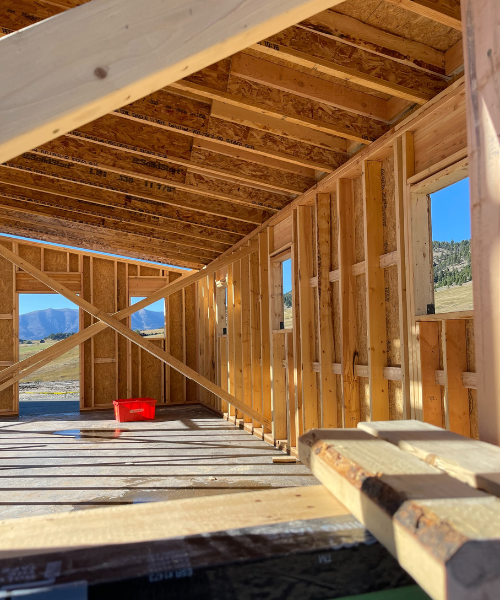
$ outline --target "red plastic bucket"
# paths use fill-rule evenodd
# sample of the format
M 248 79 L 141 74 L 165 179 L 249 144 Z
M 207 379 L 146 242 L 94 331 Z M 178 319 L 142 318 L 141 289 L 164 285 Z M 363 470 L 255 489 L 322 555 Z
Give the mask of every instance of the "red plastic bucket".
M 120 399 L 113 401 L 116 422 L 124 422 L 148 420 L 154 420 L 155 416 L 155 408 L 156 400 L 148 397 L 140 398 Z

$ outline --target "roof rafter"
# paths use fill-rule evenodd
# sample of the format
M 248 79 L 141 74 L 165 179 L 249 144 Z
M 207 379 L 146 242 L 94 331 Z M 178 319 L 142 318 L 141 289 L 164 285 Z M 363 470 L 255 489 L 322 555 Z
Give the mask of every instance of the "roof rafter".
M 409 66 L 419 68 L 442 75 L 445 75 L 445 57 L 443 52 L 422 43 L 407 39 L 365 23 L 352 17 L 328 10 L 311 17 L 297 25 L 305 29 L 333 39 L 388 58 L 392 60 L 400 62 Z
M 393 4 L 412 12 L 435 21 L 452 28 L 461 31 L 462 29 L 460 6 L 460 0 L 383 0 L 389 3 Z
M 134 213 L 111 206 L 99 205 L 99 211 L 93 203 L 66 197 L 62 205 L 60 196 L 29 188 L 14 186 L 10 184 L 0 183 L 0 193 L 3 199 L 24 203 L 25 207 L 35 211 L 38 206 L 40 214 L 50 214 L 52 209 L 63 209 L 81 216 L 83 223 L 86 217 L 108 219 L 128 227 L 137 225 L 138 229 L 153 238 L 169 240 L 183 245 L 190 246 L 204 250 L 211 250 L 215 252 L 226 251 L 232 244 L 228 242 L 217 241 L 215 233 L 211 238 L 208 233 L 203 237 L 181 229 L 173 227 L 169 224 L 164 225 L 165 219 L 153 219 L 151 215 L 145 215 L 141 213 Z M 23 205 L 7 201 L 6 205 L 12 208 Z M 239 240 L 243 236 L 234 236 L 235 240 Z
M 256 51 L 269 55 L 343 79 L 353 82 L 368 88 L 420 104 L 425 103 L 446 87 L 446 82 L 440 77 L 433 75 L 386 58 L 351 46 L 295 26 L 281 32 L 251 47 Z
M 200 225 L 238 234 L 245 230 L 250 231 L 261 219 L 246 212 L 244 216 L 233 209 L 231 217 L 222 216 L 216 213 L 213 207 L 210 211 L 210 206 L 191 209 L 169 204 L 162 199 L 128 194 L 122 191 L 110 190 L 100 187 L 83 184 L 54 177 L 50 175 L 21 168 L 10 168 L 4 166 L 0 168 L 0 181 L 65 197 L 91 202 L 97 205 L 102 204 L 113 205 L 128 209 L 132 207 L 136 210 L 155 214 Z
M 44 206 L 19 197 L 14 199 L 7 196 L 0 190 L 0 207 L 4 210 L 14 210 L 18 212 L 48 217 L 63 222 L 96 227 L 110 234 L 130 234 L 143 239 L 144 243 L 161 244 L 169 252 L 177 252 L 187 260 L 209 262 L 222 253 L 193 246 L 188 243 L 181 243 L 168 234 L 161 234 L 156 230 L 135 224 L 133 228 L 114 219 L 110 219 L 104 216 L 95 216 L 78 214 L 63 207 L 52 206 L 49 210 Z
M 3 232 L 35 239 L 40 239 L 85 249 L 90 249 L 108 253 L 113 253 L 155 261 L 193 269 L 201 269 L 205 263 L 200 261 L 186 259 L 184 255 L 169 252 L 164 244 L 157 244 L 145 241 L 132 234 L 123 233 L 111 235 L 100 228 L 67 221 L 58 221 L 38 214 L 34 215 L 4 208 L 0 215 L 0 227 Z
M 356 113 L 360 115 L 387 122 L 387 101 L 379 97 L 302 72 L 295 69 L 274 63 L 261 56 L 255 56 L 246 52 L 240 52 L 233 57 L 231 63 L 231 73 L 245 79 L 265 84 L 294 94 L 301 97 L 312 99 L 324 104 Z
M 340 2 L 342 0 L 257 0 L 235 3 L 229 0 L 218 2 L 143 0 L 140 4 L 133 0 L 100 0 L 62 13 L 0 40 L 0 71 L 3 79 L 0 94 L 0 163 L 5 161 L 178 80 L 269 36 L 279 30 Z M 134 47 L 133 59 L 130 54 L 130 46 Z

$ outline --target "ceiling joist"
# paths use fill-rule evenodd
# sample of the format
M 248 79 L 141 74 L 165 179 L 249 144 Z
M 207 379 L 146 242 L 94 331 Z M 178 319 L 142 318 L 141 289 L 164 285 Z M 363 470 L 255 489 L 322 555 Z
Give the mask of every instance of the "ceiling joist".
M 460 0 L 383 0 L 391 4 L 399 6 L 418 15 L 428 18 L 459 31 L 462 30 L 460 6 Z
M 268 55 L 342 79 L 361 85 L 367 88 L 419 104 L 423 104 L 445 88 L 447 83 L 441 78 L 386 58 L 336 41 L 298 27 L 292 27 L 251 47 L 262 54 Z
M 219 2 L 145 0 L 139 5 L 133 0 L 7 0 L 0 16 L 0 73 L 0 162 L 0 231 L 199 269 L 237 244 L 314 186 L 325 173 L 334 173 L 361 147 L 378 139 L 407 111 L 435 97 L 463 67 L 459 0 L 382 0 L 374 12 L 352 0 L 257 0 L 251 3 L 223 0 Z M 418 31 L 409 31 L 413 21 L 422 24 Z M 136 51 L 132 59 L 127 49 L 133 43 Z
M 372 26 L 352 17 L 329 10 L 313 16 L 297 25 L 302 28 L 330 38 L 407 65 L 441 75 L 445 75 L 445 57 L 443 52 L 425 44 L 396 35 Z

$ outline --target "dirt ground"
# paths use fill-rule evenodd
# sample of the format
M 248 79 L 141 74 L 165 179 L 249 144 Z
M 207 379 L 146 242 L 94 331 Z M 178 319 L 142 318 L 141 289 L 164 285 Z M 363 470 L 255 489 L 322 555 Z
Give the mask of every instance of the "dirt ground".
M 79 412 L 79 380 L 70 380 L 68 381 L 21 382 L 19 386 L 19 413 L 20 417 L 41 416 L 50 414 L 55 415 L 71 414 Z

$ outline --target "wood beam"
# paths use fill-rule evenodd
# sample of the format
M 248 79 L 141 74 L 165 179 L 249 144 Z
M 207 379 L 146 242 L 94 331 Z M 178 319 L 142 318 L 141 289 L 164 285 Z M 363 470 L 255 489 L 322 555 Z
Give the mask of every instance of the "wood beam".
M 191 246 L 216 250 L 226 250 L 241 238 L 242 234 L 238 235 L 224 232 L 208 227 L 202 227 L 164 217 L 157 214 L 149 207 L 142 211 L 137 209 L 133 210 L 123 209 L 115 204 L 101 200 L 97 206 L 93 203 L 80 199 L 76 200 L 68 196 L 64 196 L 64 206 L 61 205 L 61 197 L 56 194 L 51 194 L 33 189 L 27 188 L 19 184 L 12 185 L 0 182 L 0 193 L 2 197 L 31 203 L 40 207 L 40 214 L 50 213 L 51 207 L 60 208 L 81 215 L 96 215 L 108 218 L 120 223 L 142 226 L 146 226 L 157 232 L 170 233 L 180 242 L 184 239 Z
M 253 46 L 252 49 L 271 56 L 353 82 L 368 88 L 423 105 L 445 88 L 446 84 L 442 77 L 425 72 L 339 42 L 297 27 L 291 27 Z M 306 47 L 309 52 L 303 52 Z
M 462 31 L 462 26 L 460 8 L 460 0 L 384 0 L 389 3 L 398 6 L 419 15 L 430 19 L 457 30 Z
M 193 127 L 182 126 L 151 116 L 146 115 L 142 112 L 136 112 L 135 107 L 128 107 L 117 110 L 113 113 L 125 119 L 139 123 L 146 122 L 166 131 L 181 131 L 184 135 L 199 139 L 208 139 L 219 145 L 229 146 L 240 145 L 253 153 L 259 154 L 306 167 L 327 172 L 333 172 L 343 161 L 343 156 L 312 145 L 302 144 L 299 152 L 295 142 L 284 137 L 271 134 L 263 134 L 260 130 L 247 127 L 242 130 L 241 126 L 232 128 L 228 127 L 224 122 L 214 117 L 210 118 L 210 128 L 214 133 L 203 132 Z M 184 89 L 196 89 L 200 94 L 202 86 L 187 82 L 178 85 Z M 242 141 L 249 139 L 251 143 Z M 253 105 L 249 103 L 247 107 Z
M 252 151 L 237 145 L 225 146 L 207 139 L 198 140 L 193 139 L 193 150 L 194 148 L 219 155 L 226 156 L 239 161 L 243 161 L 256 164 L 260 167 L 264 166 L 281 171 L 287 178 L 291 174 L 301 180 L 306 181 L 308 185 L 307 189 L 314 185 L 315 179 L 315 170 L 310 167 L 280 160 L 273 157 L 252 153 Z
M 134 168 L 138 165 L 161 172 L 166 168 L 165 163 L 170 163 L 186 168 L 187 174 L 194 173 L 208 175 L 213 178 L 236 183 L 243 183 L 248 186 L 276 193 L 297 194 L 308 189 L 307 182 L 301 182 L 290 177 L 290 182 L 282 181 L 280 175 L 269 168 L 258 176 L 237 168 L 229 161 L 224 161 L 224 166 L 194 160 L 193 156 L 196 152 L 191 152 L 191 159 L 157 153 L 153 154 L 136 146 L 117 145 L 110 140 L 88 136 L 80 137 L 74 132 L 56 139 L 33 151 L 51 155 L 55 152 L 54 148 L 61 142 L 67 148 L 58 156 L 70 159 L 79 158 L 80 152 L 79 145 L 84 144 L 86 149 L 99 156 L 100 160 L 107 164 L 114 163 L 115 151 L 119 152 L 118 156 L 122 158 L 124 153 L 132 155 L 132 161 Z M 76 142 L 71 151 L 67 150 L 71 141 Z M 193 144 L 193 149 L 197 148 Z
M 247 53 L 238 53 L 232 58 L 231 67 L 231 73 L 241 78 L 261 83 L 306 98 L 331 106 L 371 118 L 380 120 L 387 121 L 387 103 L 384 99 L 296 70 Z M 365 122 L 367 127 L 374 124 L 371 120 L 360 120 L 361 124 Z
M 192 138 L 178 132 L 168 132 L 148 123 L 138 123 L 123 119 L 117 115 L 111 114 L 57 139 L 65 140 L 70 138 L 89 141 L 103 147 L 116 148 L 147 160 L 158 160 L 186 166 L 186 161 L 210 172 L 213 168 L 217 173 L 221 167 L 251 180 L 263 180 L 278 184 L 287 183 L 303 189 L 310 187 L 310 179 L 313 175 L 312 169 L 269 157 L 264 163 L 266 168 L 262 168 L 263 157 L 249 150 L 244 151 L 241 146 L 219 144 L 206 138 L 202 139 Z M 221 157 L 230 156 L 246 161 L 245 168 L 241 169 L 238 163 Z M 58 140 L 52 140 L 49 144 L 55 144 Z M 296 192 L 294 187 L 291 191 Z
M 471 600 L 496 596 L 499 584 L 499 559 L 497 550 L 500 533 L 500 510 L 498 499 L 457 480 L 431 464 L 408 452 L 361 430 L 350 431 L 338 430 L 313 430 L 299 439 L 299 458 L 312 472 L 394 556 L 400 564 L 434 600 Z M 446 447 L 447 432 L 434 429 L 428 438 L 423 431 L 414 431 L 409 440 L 429 439 L 439 440 L 440 446 Z M 463 440 L 470 443 L 459 453 L 466 456 L 476 450 L 472 440 Z M 427 459 L 440 466 L 442 462 L 438 451 Z M 453 467 L 456 472 L 458 465 L 455 459 Z M 457 447 L 455 439 L 449 448 Z
M 94 249 L 106 253 L 113 252 L 121 255 L 130 256 L 134 255 L 144 260 L 150 260 L 167 264 L 174 264 L 180 267 L 194 269 L 199 269 L 209 263 L 208 259 L 196 258 L 183 250 L 168 248 L 165 243 L 139 236 L 123 231 L 119 233 L 96 226 L 66 220 L 61 222 L 49 216 L 18 211 L 4 206 L 0 216 L 0 232 L 18 235 L 24 235 L 29 238 L 40 239 L 48 239 L 43 235 L 47 233 L 53 237 L 52 241 L 82 248 Z
M 324 148 L 347 153 L 347 140 L 322 131 L 300 125 L 285 117 L 270 116 L 261 111 L 257 112 L 250 110 L 245 106 L 241 106 L 237 103 L 233 103 L 221 101 L 214 95 L 215 98 L 212 104 L 212 115 L 220 119 L 247 126 L 250 125 L 258 129 L 279 135 L 286 135 L 289 139 L 294 139 L 298 141 L 317 145 Z
M 483 440 L 500 446 L 500 240 L 500 107 L 498 97 L 498 84 L 500 77 L 500 48 L 499 44 L 500 18 L 500 4 L 495 0 L 462 0 L 461 6 L 465 30 L 465 59 L 467 127 L 468 134 L 472 241 L 471 246 L 472 268 L 474 280 L 473 288 L 479 436 Z
M 441 75 L 445 75 L 445 57 L 443 52 L 422 43 L 414 41 L 367 24 L 350 16 L 328 10 L 311 17 L 302 22 L 298 26 L 315 32 L 319 34 L 336 40 L 408 65 L 430 71 Z
M 0 181 L 6 183 L 49 193 L 100 204 L 101 200 L 124 208 L 133 203 L 152 207 L 159 206 L 159 214 L 170 217 L 181 216 L 182 220 L 196 223 L 238 233 L 241 225 L 247 224 L 258 225 L 271 216 L 275 211 L 270 212 L 252 208 L 233 205 L 227 202 L 214 200 L 203 202 L 203 197 L 170 191 L 168 185 L 159 190 L 153 190 L 146 192 L 130 189 L 131 183 L 117 181 L 119 177 L 108 180 L 115 185 L 100 184 L 100 176 L 90 173 L 90 169 L 79 179 L 74 179 L 52 165 L 42 169 L 29 166 L 31 162 L 18 160 L 14 163 L 6 163 L 0 167 Z
M 68 552 L 84 546 L 97 562 L 101 559 L 95 553 L 104 547 L 120 547 L 124 553 L 124 560 L 135 552 L 136 544 L 149 542 L 154 545 L 176 540 L 194 535 L 207 536 L 212 532 L 220 532 L 222 527 L 233 529 L 267 526 L 270 521 L 274 524 L 307 520 L 340 517 L 337 523 L 355 523 L 344 506 L 321 485 L 312 485 L 277 489 L 173 500 L 161 502 L 115 506 L 97 510 L 85 510 L 62 513 L 56 516 L 57 527 L 54 522 L 54 516 L 48 515 L 36 518 L 20 518 L 3 521 L 0 540 L 3 550 L 2 557 L 6 562 L 22 556 L 29 564 L 37 564 L 36 557 L 43 561 L 41 545 L 58 560 L 68 557 Z M 58 536 L 52 535 L 56 526 L 58 531 Z M 117 556 L 111 549 L 109 556 Z
M 104 150 L 102 146 L 86 140 L 71 139 L 66 136 L 45 144 L 41 149 L 34 149 L 31 153 L 53 157 L 60 161 L 66 161 L 73 164 L 88 165 L 104 171 L 143 181 L 145 186 L 151 187 L 151 183 L 168 184 L 177 189 L 214 198 L 250 205 L 254 204 L 250 198 L 272 199 L 279 204 L 296 192 L 284 191 L 267 184 L 246 186 L 244 182 L 226 174 L 217 178 L 208 170 L 199 170 L 179 165 L 180 158 L 177 162 L 160 162 L 149 157 L 141 159 L 136 156 L 115 148 L 108 148 Z M 212 181 L 215 178 L 227 182 Z M 189 165 L 194 164 L 190 161 L 184 161 Z
M 200 84 L 182 80 L 171 86 L 182 91 L 192 90 L 205 97 L 215 100 L 219 100 L 227 104 L 278 119 L 282 119 L 287 122 L 334 136 L 328 148 L 334 152 L 345 152 L 346 145 L 344 140 L 338 140 L 338 136 L 364 143 L 372 141 L 384 133 L 387 129 L 383 124 L 365 117 L 355 117 L 347 111 L 338 108 L 327 110 L 314 100 L 310 100 L 311 105 L 305 114 L 301 113 L 303 102 L 299 103 L 299 108 L 295 109 L 292 105 L 294 99 L 292 93 L 285 90 L 285 98 L 273 101 L 269 88 L 259 83 L 256 78 L 246 78 L 243 82 L 233 77 L 231 84 L 232 89 L 226 92 L 214 89 Z M 290 131 L 283 124 L 281 128 L 276 130 L 276 134 L 285 137 L 290 137 Z M 312 118 L 307 114 L 321 114 L 322 110 L 328 113 L 328 120 L 321 120 L 317 118 Z M 325 142 L 318 144 L 318 136 L 308 143 L 325 147 Z M 277 84 L 271 87 L 282 89 L 279 83 L 279 79 L 274 79 Z M 251 85 L 247 81 L 257 82 Z M 292 137 L 297 138 L 297 131 Z M 266 61 L 271 67 L 275 65 Z M 306 143 L 304 134 L 302 142 Z M 247 88 L 251 88 L 251 95 Z
M 455 75 L 459 73 L 463 70 L 464 60 L 463 40 L 461 39 L 445 52 L 445 69 L 446 75 L 450 76 Z
M 113 191 L 148 197 L 152 199 L 186 198 L 185 202 L 179 201 L 179 205 L 186 206 L 192 197 L 194 206 L 228 206 L 221 203 L 260 209 L 272 213 L 278 211 L 286 205 L 289 197 L 239 186 L 225 185 L 231 193 L 220 190 L 225 186 L 214 182 L 212 190 L 209 186 L 199 187 L 160 177 L 142 174 L 139 170 L 112 168 L 102 168 L 70 160 L 48 157 L 46 155 L 29 152 L 4 163 L 4 167 L 36 171 L 40 174 L 90 186 L 109 189 Z
M 73 230 L 63 226 L 55 226 L 53 220 L 47 219 L 43 222 L 23 218 L 27 215 L 15 212 L 0 216 L 0 234 L 18 236 L 52 244 L 63 244 L 99 253 L 111 253 L 129 257 L 133 260 L 150 261 L 162 264 L 167 264 L 182 268 L 199 269 L 204 265 L 188 264 L 182 264 L 172 256 L 165 256 L 164 248 L 157 253 L 157 249 L 149 245 L 143 249 L 134 244 L 129 243 L 128 235 L 125 240 L 119 239 L 108 239 L 102 235 L 96 235 L 93 229 L 81 226 L 78 230 Z
M 125 223 L 112 218 L 103 216 L 83 215 L 56 205 L 49 209 L 45 206 L 41 206 L 36 202 L 31 202 L 29 198 L 23 198 L 19 196 L 7 195 L 3 190 L 0 183 L 0 207 L 37 215 L 42 214 L 47 217 L 63 222 L 72 222 L 101 228 L 111 233 L 125 233 L 144 238 L 144 242 L 151 241 L 155 243 L 165 244 L 165 251 L 179 251 L 186 260 L 212 260 L 222 253 L 228 247 L 214 248 L 207 241 L 207 246 L 193 244 L 188 238 L 161 231 L 132 222 Z
M 0 163 L 20 154 L 199 70 L 309 16 L 340 2 L 339 0 L 258 0 L 251 3 L 241 2 L 235 6 L 233 2 L 201 2 L 197 1 L 166 3 L 161 0 L 147 0 L 139 5 L 132 0 L 102 0 L 97 3 L 89 3 L 1 39 L 0 68 L 2 75 L 2 91 L 0 95 Z M 129 50 L 133 45 L 134 51 L 132 59 Z

